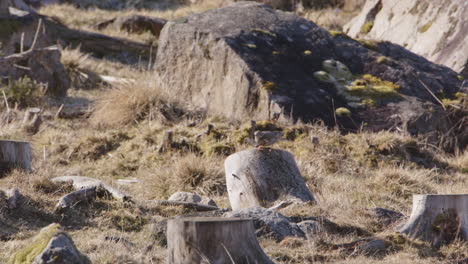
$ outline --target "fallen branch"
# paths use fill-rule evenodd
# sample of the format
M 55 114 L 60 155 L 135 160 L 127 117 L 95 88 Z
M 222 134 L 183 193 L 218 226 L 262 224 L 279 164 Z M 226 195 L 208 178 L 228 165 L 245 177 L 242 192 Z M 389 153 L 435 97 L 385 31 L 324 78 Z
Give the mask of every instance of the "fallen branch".
M 149 200 L 148 202 L 156 205 L 169 206 L 178 206 L 182 207 L 186 209 L 191 209 L 202 212 L 205 211 L 213 211 L 220 210 L 220 208 L 213 206 L 206 205 L 195 203 L 177 201 L 161 200 Z
M 87 202 L 91 201 L 95 199 L 97 195 L 97 188 L 95 187 L 89 187 L 91 188 L 86 188 L 76 191 L 70 193 L 60 198 L 56 206 L 55 205 L 55 210 L 59 212 L 72 207 L 81 202 Z

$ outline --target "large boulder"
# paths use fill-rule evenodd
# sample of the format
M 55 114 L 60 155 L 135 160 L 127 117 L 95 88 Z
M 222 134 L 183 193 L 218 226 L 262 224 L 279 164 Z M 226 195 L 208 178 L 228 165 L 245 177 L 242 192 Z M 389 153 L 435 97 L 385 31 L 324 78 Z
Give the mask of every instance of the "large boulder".
M 348 23 L 344 28 L 345 32 L 352 37 L 362 36 L 366 38 L 390 41 L 404 46 L 408 49 L 436 63 L 445 65 L 460 73 L 468 59 L 468 2 L 464 0 L 434 1 L 430 0 L 407 1 L 391 0 L 367 0 L 360 14 Z
M 292 222 L 287 218 L 281 214 L 261 207 L 254 207 L 250 208 L 245 208 L 228 212 L 223 215 L 225 217 L 229 217 L 252 218 L 254 222 L 254 226 L 258 237 L 269 237 L 273 238 L 278 241 L 282 240 L 286 237 L 298 237 L 305 238 L 305 233 L 301 229 L 296 223 Z
M 407 130 L 414 134 L 425 134 L 429 125 L 438 133 L 450 131 L 452 123 L 447 117 L 436 96 L 452 97 L 463 83 L 457 77 L 457 73 L 446 67 L 434 64 L 400 46 L 386 42 L 378 43 L 367 41 L 360 42 L 336 32 L 328 32 L 312 22 L 290 13 L 276 11 L 265 5 L 252 2 L 240 2 L 230 6 L 193 15 L 177 21 L 168 22 L 161 32 L 155 68 L 166 88 L 186 100 L 213 113 L 222 114 L 235 119 L 253 118 L 262 119 L 276 118 L 309 121 L 320 119 L 330 126 L 338 125 L 345 129 L 356 130 L 360 128 L 371 130 Z

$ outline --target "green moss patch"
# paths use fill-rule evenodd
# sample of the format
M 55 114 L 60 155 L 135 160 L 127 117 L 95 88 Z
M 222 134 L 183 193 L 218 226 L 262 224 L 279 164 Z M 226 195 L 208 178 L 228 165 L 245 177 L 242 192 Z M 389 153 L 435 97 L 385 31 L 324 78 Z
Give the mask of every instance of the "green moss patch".
M 12 256 L 9 261 L 10 264 L 28 264 L 33 262 L 34 258 L 38 255 L 45 249 L 51 238 L 61 232 L 59 224 L 52 224 L 47 227 L 41 230 L 40 232 L 29 245 L 19 251 Z
M 419 27 L 418 31 L 421 33 L 425 33 L 432 25 L 432 21 L 429 22 L 424 25 L 420 27 Z
M 369 32 L 370 32 L 374 25 L 374 22 L 373 21 L 369 21 L 365 23 L 361 26 L 360 31 L 360 33 L 367 34 Z
M 279 88 L 275 83 L 270 81 L 267 81 L 263 84 L 262 89 L 263 89 L 269 92 L 272 92 L 279 89 Z
M 335 112 L 337 116 L 351 116 L 351 111 L 348 109 L 344 107 L 340 107 L 336 109 Z
M 378 46 L 379 42 L 377 41 L 372 40 L 356 39 L 359 43 L 368 49 L 376 51 L 378 51 Z
M 385 56 L 379 56 L 378 58 L 377 56 L 376 62 L 380 64 L 384 63 L 388 63 L 389 61 L 389 59 Z
M 346 89 L 350 94 L 363 97 L 380 98 L 396 96 L 398 95 L 397 90 L 401 87 L 398 85 L 388 81 L 384 81 L 377 77 L 373 76 L 369 74 L 364 74 L 360 78 L 353 81 L 351 85 L 346 86 Z

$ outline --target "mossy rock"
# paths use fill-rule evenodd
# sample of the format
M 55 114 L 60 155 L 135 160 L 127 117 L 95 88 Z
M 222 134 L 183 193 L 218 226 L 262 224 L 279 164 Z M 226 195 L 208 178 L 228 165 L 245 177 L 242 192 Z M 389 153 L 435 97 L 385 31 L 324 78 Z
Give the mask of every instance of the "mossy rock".
M 31 244 L 30 244 L 16 253 L 10 258 L 9 263 L 12 264 L 21 264 L 32 263 L 35 257 L 41 253 L 45 249 L 51 238 L 61 232 L 59 224 L 52 224 L 47 227 L 41 230 L 39 234 L 35 237 Z
M 47 247 L 52 238 L 57 236 L 62 235 L 66 236 L 71 244 L 67 244 L 72 247 L 74 248 L 67 248 L 67 250 L 74 250 L 75 252 L 74 258 L 78 257 L 80 260 L 79 264 L 87 264 L 91 263 L 88 258 L 80 254 L 76 249 L 71 238 L 65 233 L 64 233 L 59 224 L 51 224 L 41 230 L 31 243 L 11 256 L 8 263 L 11 264 L 28 264 L 33 263 L 36 257 L 40 255 Z M 57 261 L 53 263 L 58 263 Z

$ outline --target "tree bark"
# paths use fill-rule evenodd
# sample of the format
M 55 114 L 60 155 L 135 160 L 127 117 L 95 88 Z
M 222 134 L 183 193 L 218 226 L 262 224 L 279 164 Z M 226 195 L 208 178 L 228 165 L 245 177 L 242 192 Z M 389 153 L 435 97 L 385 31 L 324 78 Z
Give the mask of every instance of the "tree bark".
M 17 166 L 23 169 L 30 171 L 31 169 L 31 156 L 30 143 L 28 142 L 14 141 L 0 140 L 0 166 L 0 170 L 9 168 Z
M 439 246 L 450 242 L 457 237 L 468 241 L 468 194 L 460 194 L 458 195 L 413 195 L 413 206 L 411 215 L 408 221 L 400 230 L 400 232 L 407 235 L 412 238 L 416 238 L 431 242 L 432 245 Z
M 225 162 L 225 169 L 229 199 L 233 210 L 259 206 L 267 208 L 272 206 L 279 201 L 316 202 L 312 194 L 306 185 L 300 173 L 293 156 L 287 151 L 277 149 L 266 148 L 262 149 L 251 149 L 242 151 L 234 154 L 228 157 Z
M 234 218 L 208 218 L 203 217 L 199 218 L 186 218 L 172 219 L 168 221 L 167 233 L 168 243 L 168 264 L 199 264 L 203 263 L 218 264 L 229 264 L 233 263 L 240 264 L 274 264 L 263 251 L 258 242 L 255 235 L 255 231 L 252 220 L 248 219 Z

